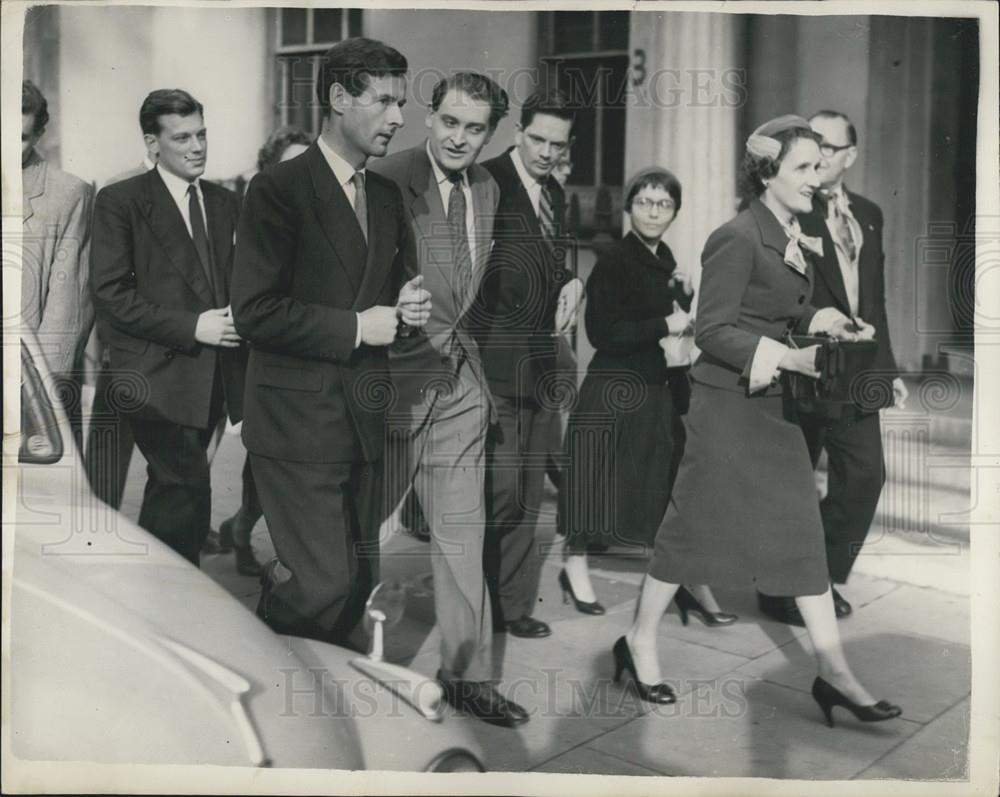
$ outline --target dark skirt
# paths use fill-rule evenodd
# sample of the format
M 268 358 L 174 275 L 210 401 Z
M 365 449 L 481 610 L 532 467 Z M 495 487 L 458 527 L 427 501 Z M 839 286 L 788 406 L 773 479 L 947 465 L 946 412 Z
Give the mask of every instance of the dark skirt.
M 743 586 L 753 582 L 762 593 L 774 595 L 820 595 L 829 585 L 823 531 L 811 461 L 801 428 L 783 416 L 781 395 L 747 397 L 742 393 L 695 383 L 686 425 L 687 439 L 672 497 L 655 541 L 655 548 L 649 571 L 652 577 L 669 583 L 706 584 L 721 587 Z
M 571 553 L 598 552 L 612 545 L 626 546 L 649 552 L 670 497 L 670 489 L 684 443 L 684 429 L 676 405 L 687 406 L 686 377 L 682 373 L 675 382 L 676 400 L 668 385 L 647 384 L 613 375 L 587 375 L 567 427 L 565 447 L 566 459 L 560 490 L 558 529 L 567 539 L 566 550 Z

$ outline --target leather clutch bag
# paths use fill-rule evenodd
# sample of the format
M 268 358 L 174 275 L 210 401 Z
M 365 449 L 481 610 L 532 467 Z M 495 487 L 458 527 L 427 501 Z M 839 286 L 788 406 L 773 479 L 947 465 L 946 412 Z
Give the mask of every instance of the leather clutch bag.
M 820 375 L 817 380 L 795 372 L 783 372 L 785 390 L 795 402 L 800 413 L 817 416 L 836 417 L 845 405 L 854 405 L 866 411 L 876 411 L 892 404 L 891 380 L 884 385 L 887 376 L 874 369 L 878 346 L 876 341 L 842 341 L 824 336 L 789 335 L 787 344 L 800 349 L 816 345 L 816 368 Z

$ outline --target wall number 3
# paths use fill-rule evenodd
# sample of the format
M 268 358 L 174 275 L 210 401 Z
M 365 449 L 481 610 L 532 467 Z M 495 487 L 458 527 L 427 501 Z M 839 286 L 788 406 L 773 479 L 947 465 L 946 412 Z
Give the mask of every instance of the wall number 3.
M 645 66 L 646 56 L 644 49 L 638 48 L 633 51 L 633 59 L 631 67 L 631 81 L 634 86 L 639 86 L 644 82 L 647 75 Z

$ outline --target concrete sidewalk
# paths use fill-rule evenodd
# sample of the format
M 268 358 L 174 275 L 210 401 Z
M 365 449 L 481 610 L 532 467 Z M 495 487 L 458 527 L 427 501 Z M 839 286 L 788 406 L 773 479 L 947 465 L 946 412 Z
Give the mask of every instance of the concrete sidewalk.
M 970 633 L 968 595 L 961 593 L 961 570 L 968 572 L 968 545 L 913 551 L 880 534 L 875 556 L 863 557 L 845 592 L 856 612 L 840 624 L 844 643 L 854 670 L 875 695 L 901 704 L 905 714 L 895 721 L 866 726 L 841 709 L 835 711 L 836 728 L 828 729 L 809 692 L 815 672 L 807 634 L 760 617 L 751 592 L 716 592 L 723 609 L 740 614 L 740 621 L 728 628 L 706 628 L 696 619 L 683 628 L 674 609 L 664 615 L 660 640 L 660 661 L 679 697 L 675 706 L 654 706 L 638 700 L 630 688 L 613 683 L 612 644 L 628 626 L 646 563 L 643 557 L 620 555 L 594 559 L 594 587 L 609 613 L 600 617 L 584 616 L 562 602 L 557 582 L 561 548 L 552 544 L 544 567 L 536 616 L 552 625 L 552 636 L 538 641 L 495 635 L 495 666 L 503 692 L 532 711 L 532 721 L 513 731 L 466 719 L 469 732 L 481 741 L 490 770 L 631 775 L 730 776 L 819 779 L 887 778 L 958 780 L 966 779 L 970 704 Z M 410 595 L 405 618 L 388 633 L 388 657 L 432 677 L 438 664 L 428 546 L 407 535 L 396 535 L 383 547 L 382 576 L 405 581 Z M 225 436 L 213 466 L 215 527 L 238 507 L 243 450 L 238 437 Z M 259 591 L 256 580 L 235 574 L 232 554 L 204 557 L 203 569 L 252 609 Z M 122 510 L 136 518 L 144 479 L 143 462 L 135 456 Z M 539 544 L 554 542 L 554 503 L 550 494 L 546 507 L 550 521 L 539 530 Z M 254 544 L 262 561 L 272 553 L 263 520 L 254 533 Z M 922 562 L 915 579 L 906 577 L 913 559 Z M 933 574 L 937 569 L 948 574 L 940 584 Z

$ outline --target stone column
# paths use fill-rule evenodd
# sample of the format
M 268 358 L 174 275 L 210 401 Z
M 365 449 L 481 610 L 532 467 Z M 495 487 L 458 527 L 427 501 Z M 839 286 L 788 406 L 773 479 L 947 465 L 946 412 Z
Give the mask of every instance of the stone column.
M 736 181 L 739 148 L 737 133 L 741 109 L 746 99 L 744 71 L 740 69 L 738 42 L 742 40 L 741 22 L 735 15 L 687 12 L 634 12 L 631 19 L 632 83 L 626 106 L 626 180 L 639 169 L 652 165 L 666 166 L 679 178 L 683 189 L 682 209 L 666 237 L 681 268 L 699 279 L 701 251 L 710 232 L 735 214 L 737 202 Z

